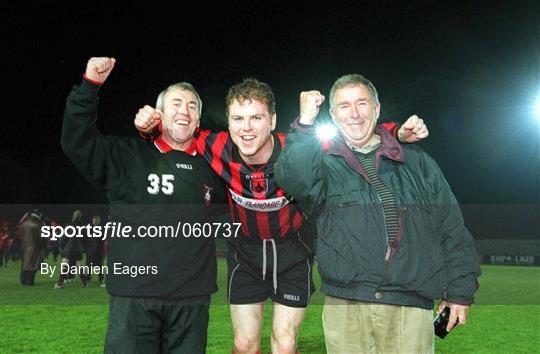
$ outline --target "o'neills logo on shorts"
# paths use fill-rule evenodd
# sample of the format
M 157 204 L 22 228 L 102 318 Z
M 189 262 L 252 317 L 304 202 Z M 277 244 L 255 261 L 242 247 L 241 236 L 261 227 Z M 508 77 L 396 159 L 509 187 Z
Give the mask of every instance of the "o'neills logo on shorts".
M 284 197 L 279 197 L 270 199 L 258 200 L 244 197 L 237 194 L 231 189 L 229 189 L 232 199 L 239 205 L 245 208 L 250 210 L 267 212 L 279 210 L 290 202 Z
M 283 295 L 284 299 L 292 301 L 299 301 L 300 299 L 300 297 L 296 295 L 285 294 Z

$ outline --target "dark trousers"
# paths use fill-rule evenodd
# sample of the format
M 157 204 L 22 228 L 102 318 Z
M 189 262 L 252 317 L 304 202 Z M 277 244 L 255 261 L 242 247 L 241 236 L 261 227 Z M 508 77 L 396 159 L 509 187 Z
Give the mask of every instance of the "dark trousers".
M 0 252 L 0 266 L 6 266 L 8 265 L 9 255 L 9 249 L 6 247 L 4 247 Z
M 206 353 L 207 333 L 209 314 L 209 297 L 197 303 L 181 303 L 157 299 L 131 298 L 111 296 L 109 308 L 109 319 L 105 342 L 104 353 L 109 354 L 152 354 L 156 353 L 193 354 Z
M 60 253 L 57 247 L 53 247 L 51 250 L 53 255 L 54 262 L 56 262 L 59 254 Z
M 33 286 L 35 281 L 35 276 L 37 272 L 37 270 L 23 270 L 21 269 L 20 281 L 22 285 L 28 285 Z
M 87 253 L 86 260 L 86 265 L 89 266 L 97 266 L 101 267 L 103 264 L 103 257 L 100 250 L 97 251 L 92 251 Z M 98 276 L 99 282 L 102 283 L 103 281 L 104 276 L 105 275 L 100 272 Z M 87 277 L 88 282 L 92 281 L 91 280 L 91 276 L 90 273 Z

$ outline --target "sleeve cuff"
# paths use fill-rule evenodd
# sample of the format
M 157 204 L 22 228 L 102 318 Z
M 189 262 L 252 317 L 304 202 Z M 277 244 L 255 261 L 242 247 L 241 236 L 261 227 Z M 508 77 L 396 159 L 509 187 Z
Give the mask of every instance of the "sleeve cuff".
M 292 129 L 302 133 L 311 133 L 315 132 L 315 128 L 314 125 L 308 125 L 300 123 L 300 116 L 299 116 L 294 119 L 290 126 L 291 128 Z
M 103 85 L 104 83 L 105 82 L 101 82 L 99 81 L 93 80 L 87 77 L 88 76 L 84 73 L 83 72 L 83 77 L 84 81 L 85 81 L 94 85 Z
M 471 306 L 474 302 L 474 300 L 473 299 L 469 300 L 457 299 L 450 299 L 446 298 L 442 300 L 444 300 L 449 303 L 452 303 L 467 306 Z

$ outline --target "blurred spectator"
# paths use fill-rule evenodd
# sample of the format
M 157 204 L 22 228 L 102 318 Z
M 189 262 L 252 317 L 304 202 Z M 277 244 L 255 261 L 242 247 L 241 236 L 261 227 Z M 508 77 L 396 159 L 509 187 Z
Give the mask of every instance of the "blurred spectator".
M 86 263 L 87 266 L 97 266 L 101 267 L 103 265 L 104 251 L 104 242 L 101 237 L 93 237 L 89 234 L 85 241 Z M 91 221 L 90 226 L 99 226 L 101 223 L 101 219 L 98 215 L 94 215 Z M 103 280 L 104 275 L 100 272 L 99 276 L 99 280 L 101 287 L 105 287 Z M 91 280 L 91 275 L 88 275 L 88 282 L 92 281 Z
M 70 264 L 70 261 L 75 262 L 75 266 L 78 270 L 82 266 L 83 254 L 83 248 L 79 237 L 62 237 L 60 240 L 61 256 L 62 254 L 61 265 L 61 269 L 63 264 Z M 68 225 L 78 226 L 82 226 L 82 212 L 79 210 L 75 210 L 73 214 L 72 221 Z M 58 282 L 53 287 L 54 289 L 58 289 L 62 287 L 67 276 L 61 270 Z M 82 286 L 86 287 L 87 275 L 81 272 L 77 272 L 81 280 Z M 69 269 L 72 269 L 71 264 Z
M 8 234 L 8 237 L 11 241 L 11 245 L 9 249 L 9 253 L 13 262 L 19 260 L 20 256 L 21 241 L 20 226 L 20 221 L 18 224 L 12 227 Z
M 40 210 L 34 209 L 34 210 L 26 214 L 20 222 L 20 232 L 22 236 L 21 249 L 21 274 L 20 279 L 22 285 L 34 286 L 35 275 L 42 261 L 43 250 L 46 246 L 46 239 L 40 237 L 40 229 L 43 224 L 42 220 L 43 216 Z
M 50 249 L 53 255 L 54 262 L 57 262 L 57 259 L 60 252 L 59 240 L 56 237 L 53 241 L 52 237 L 50 240 L 49 246 L 50 244 Z M 57 222 L 53 220 L 52 222 L 51 220 L 51 226 L 56 227 L 54 226 L 59 226 L 61 225 Z
M 10 249 L 12 244 L 12 240 L 8 236 L 9 232 L 11 229 L 12 225 L 8 222 L 4 222 L 1 227 L 0 230 L 0 238 L 2 238 L 2 246 L 3 244 L 2 250 L 0 253 L 0 266 L 5 266 L 7 267 L 10 254 Z

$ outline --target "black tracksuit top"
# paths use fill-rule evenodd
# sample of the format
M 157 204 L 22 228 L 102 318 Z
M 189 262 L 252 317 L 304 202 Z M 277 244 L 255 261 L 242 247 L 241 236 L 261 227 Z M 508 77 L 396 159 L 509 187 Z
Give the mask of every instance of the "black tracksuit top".
M 223 213 L 226 200 L 222 184 L 201 156 L 196 154 L 194 147 L 188 152 L 172 150 L 162 141 L 148 142 L 135 138 L 121 138 L 101 134 L 96 126 L 99 86 L 84 80 L 79 86 L 75 86 L 67 98 L 61 140 L 63 150 L 84 177 L 106 194 L 111 204 L 109 222 L 116 222 L 116 227 L 132 226 L 131 237 L 109 237 L 107 289 L 112 296 L 143 297 L 178 300 L 209 295 L 217 290 L 214 233 L 209 237 L 194 237 L 193 226 L 197 223 L 211 223 L 218 213 Z M 140 228 L 166 226 L 172 226 L 172 232 L 166 237 L 139 237 L 136 231 Z

